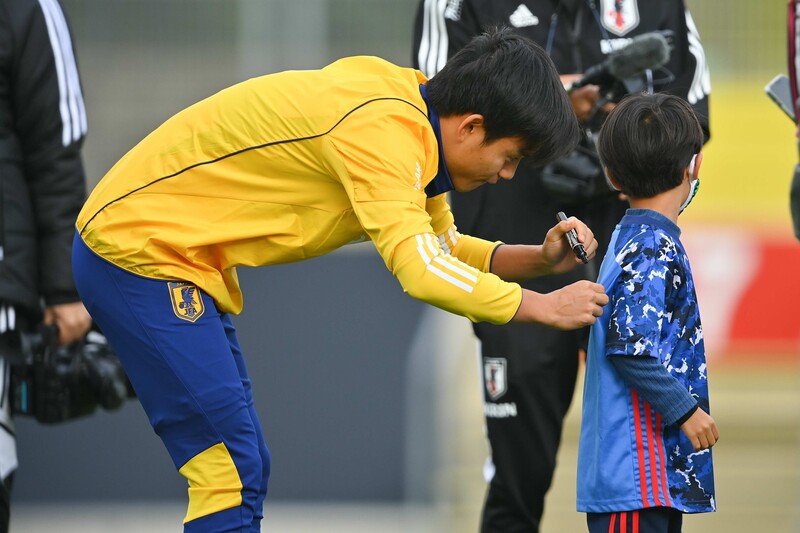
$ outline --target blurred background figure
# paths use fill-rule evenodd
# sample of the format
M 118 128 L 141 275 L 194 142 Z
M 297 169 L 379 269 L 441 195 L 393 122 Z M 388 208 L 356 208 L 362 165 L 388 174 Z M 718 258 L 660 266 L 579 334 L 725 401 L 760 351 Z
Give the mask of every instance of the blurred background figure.
M 682 0 L 657 2 L 572 0 L 461 0 L 456 1 L 420 0 L 414 31 L 414 64 L 428 76 L 434 76 L 452 54 L 456 52 L 473 36 L 493 25 L 505 24 L 542 45 L 554 61 L 565 86 L 570 88 L 571 101 L 585 132 L 577 151 L 542 170 L 520 166 L 515 180 L 479 191 L 451 194 L 451 204 L 461 231 L 507 242 L 538 243 L 559 210 L 587 221 L 600 243 L 597 259 L 582 268 L 561 276 L 546 276 L 523 285 L 535 291 L 548 292 L 580 279 L 594 280 L 613 228 L 625 212 L 628 203 L 606 184 L 593 141 L 606 114 L 623 95 L 632 92 L 669 92 L 690 101 L 701 121 L 706 141 L 709 137 L 708 98 L 710 83 L 705 57 L 695 23 Z M 480 342 L 485 421 L 491 454 L 484 469 L 488 489 L 481 522 L 481 532 L 524 532 L 538 531 L 562 433 L 563 420 L 571 404 L 579 366 L 579 351 L 585 348 L 587 331 L 568 332 L 528 325 L 495 326 L 479 322 L 472 327 Z
M 788 4 L 787 23 L 787 43 L 790 92 L 792 100 L 789 104 L 796 124 L 799 110 L 800 112 L 800 81 L 796 62 L 800 57 L 800 34 L 797 30 L 797 25 L 800 21 L 800 2 L 796 0 L 790 0 Z M 792 216 L 795 236 L 800 240 L 800 162 L 796 166 L 790 190 L 790 208 Z M 798 155 L 800 155 L 800 125 L 797 130 L 798 144 Z
M 88 127 L 74 50 L 66 20 L 57 0 L 1 0 L 0 6 L 0 141 L 0 281 L 0 392 L 0 530 L 8 531 L 10 491 L 17 461 L 14 423 L 11 416 L 12 400 L 9 396 L 11 369 L 18 361 L 11 358 L 20 352 L 20 333 L 35 331 L 42 324 L 56 326 L 59 344 L 69 344 L 83 337 L 92 322 L 79 299 L 72 280 L 71 245 L 75 219 L 85 197 L 86 185 L 80 150 Z

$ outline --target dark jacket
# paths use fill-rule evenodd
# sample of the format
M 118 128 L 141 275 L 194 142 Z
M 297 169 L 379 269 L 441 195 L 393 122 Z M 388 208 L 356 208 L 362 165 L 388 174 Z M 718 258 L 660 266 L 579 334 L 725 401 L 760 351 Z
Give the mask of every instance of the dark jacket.
M 86 130 L 85 110 L 73 48 L 65 18 L 56 0 L 0 0 L 0 210 L 0 300 L 36 312 L 44 305 L 74 302 L 79 300 L 72 278 L 71 247 L 75 220 L 86 194 L 85 176 L 80 151 Z
M 414 31 L 413 65 L 430 77 L 440 70 L 447 59 L 488 26 L 506 25 L 544 47 L 561 74 L 577 74 L 603 62 L 610 50 L 618 48 L 637 35 L 657 30 L 673 31 L 674 47 L 664 70 L 653 72 L 653 91 L 676 94 L 691 103 L 708 139 L 709 133 L 708 109 L 709 76 L 704 53 L 697 30 L 683 0 L 446 0 L 422 0 L 417 14 Z M 593 230 L 601 247 L 598 252 L 600 258 L 615 225 L 628 206 L 613 195 L 606 199 L 579 207 L 566 204 L 549 193 L 540 179 L 540 170 L 526 167 L 523 160 L 514 180 L 491 187 L 482 187 L 468 193 L 453 193 L 451 203 L 457 225 L 462 232 L 475 236 L 512 243 L 539 244 L 556 221 L 555 212 L 563 210 L 584 220 Z M 580 267 L 564 275 L 541 277 L 522 283 L 531 290 L 549 291 L 581 278 L 594 279 L 596 275 L 592 268 Z
M 430 77 L 440 70 L 447 59 L 488 26 L 503 24 L 514 28 L 517 33 L 531 39 L 546 49 L 561 74 L 580 73 L 603 61 L 610 50 L 641 34 L 657 30 L 671 30 L 674 35 L 674 48 L 665 67 L 675 78 L 668 80 L 664 73 L 655 72 L 655 91 L 671 93 L 682 97 L 692 104 L 704 128 L 708 133 L 708 94 L 710 90 L 706 60 L 697 30 L 683 0 L 661 0 L 656 2 L 640 0 L 615 1 L 611 0 L 450 0 L 446 2 L 427 0 L 421 6 L 415 22 L 414 66 Z

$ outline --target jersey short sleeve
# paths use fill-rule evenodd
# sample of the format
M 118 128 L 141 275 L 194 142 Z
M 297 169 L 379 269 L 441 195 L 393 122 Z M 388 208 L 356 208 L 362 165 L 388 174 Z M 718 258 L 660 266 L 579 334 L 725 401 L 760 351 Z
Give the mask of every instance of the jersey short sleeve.
M 607 355 L 653 356 L 658 358 L 658 350 L 664 322 L 665 297 L 671 272 L 669 247 L 667 239 L 660 239 L 650 231 L 646 231 L 632 238 L 617 254 L 617 261 L 621 269 L 620 278 L 610 296 L 611 306 L 611 313 L 606 340 Z

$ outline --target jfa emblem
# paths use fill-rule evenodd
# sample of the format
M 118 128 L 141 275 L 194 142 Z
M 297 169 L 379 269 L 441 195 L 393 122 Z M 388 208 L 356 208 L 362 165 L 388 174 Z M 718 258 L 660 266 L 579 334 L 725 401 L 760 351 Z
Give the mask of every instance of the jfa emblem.
M 607 30 L 619 36 L 623 36 L 639 25 L 640 19 L 636 0 L 601 0 L 600 7 L 600 12 L 602 24 Z
M 203 301 L 198 289 L 195 285 L 184 282 L 168 282 L 173 311 L 178 318 L 191 322 L 194 322 L 202 316 L 204 312 L 204 306 Z
M 484 358 L 484 379 L 486 391 L 491 399 L 495 400 L 502 396 L 507 391 L 507 363 L 505 358 Z

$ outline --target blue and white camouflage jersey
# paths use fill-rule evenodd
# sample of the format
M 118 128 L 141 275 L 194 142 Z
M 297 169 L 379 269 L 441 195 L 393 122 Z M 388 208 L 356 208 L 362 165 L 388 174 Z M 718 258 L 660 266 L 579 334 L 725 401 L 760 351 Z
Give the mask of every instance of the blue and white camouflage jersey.
M 711 450 L 697 452 L 677 424 L 666 425 L 657 411 L 621 379 L 608 356 L 655 357 L 696 399 L 702 409 L 709 413 L 708 385 L 703 337 L 695 289 L 687 256 L 679 239 L 681 230 L 669 219 L 654 211 L 630 208 L 616 228 L 601 267 L 598 282 L 604 285 L 609 298 L 603 314 L 591 329 L 587 361 L 578 463 L 577 507 L 580 512 L 615 512 L 661 506 L 674 508 L 687 513 L 711 512 L 716 509 Z

